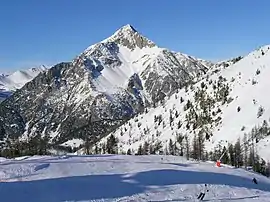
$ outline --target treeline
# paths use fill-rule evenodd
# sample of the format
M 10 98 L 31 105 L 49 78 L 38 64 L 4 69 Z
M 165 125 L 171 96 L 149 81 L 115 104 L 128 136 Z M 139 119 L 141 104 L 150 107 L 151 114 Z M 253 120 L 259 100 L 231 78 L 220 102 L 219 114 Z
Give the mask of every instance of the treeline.
M 118 139 L 112 135 L 108 138 L 106 142 L 102 143 L 100 146 L 96 145 L 95 146 L 91 153 L 100 154 L 108 153 L 109 154 L 144 155 L 156 154 L 161 155 L 172 155 L 183 156 L 189 159 L 191 158 L 195 160 L 204 161 L 214 161 L 221 160 L 221 163 L 233 166 L 237 168 L 243 168 L 255 171 L 269 177 L 270 175 L 270 162 L 267 162 L 258 155 L 256 143 L 263 137 L 270 133 L 270 128 L 265 120 L 261 126 L 257 126 L 252 129 L 250 133 L 244 135 L 243 140 L 239 139 L 235 144 L 230 144 L 230 142 L 227 146 L 223 146 L 222 147 L 220 143 L 213 151 L 209 152 L 206 151 L 205 148 L 206 135 L 202 131 L 198 134 L 190 141 L 189 137 L 185 135 L 179 133 L 175 135 L 175 140 L 169 139 L 167 146 L 163 147 L 163 143 L 159 140 L 153 141 L 146 141 L 142 144 L 140 144 L 136 150 L 129 149 L 125 152 L 118 145 Z
M 3 157 L 8 158 L 12 158 L 21 156 L 34 155 L 45 155 L 50 154 L 49 149 L 53 148 L 52 147 L 52 146 L 49 142 L 49 137 L 47 136 L 41 137 L 41 135 L 37 135 L 22 141 L 16 138 L 8 138 L 5 142 L 5 143 L 1 145 L 2 149 L 1 148 L 0 155 Z
M 84 149 L 84 154 L 115 154 L 138 155 L 174 155 L 186 157 L 186 159 L 191 159 L 202 161 L 216 161 L 220 159 L 221 163 L 231 165 L 238 168 L 244 168 L 253 170 L 269 177 L 270 173 L 270 163 L 265 161 L 258 155 L 256 143 L 270 134 L 270 128 L 266 120 L 262 125 L 257 126 L 252 129 L 250 133 L 245 134 L 243 138 L 238 140 L 235 144 L 229 144 L 225 146 L 218 145 L 213 151 L 209 152 L 205 151 L 205 143 L 208 139 L 206 133 L 202 130 L 191 139 L 189 136 L 176 132 L 174 135 L 175 139 L 169 139 L 168 143 L 164 148 L 164 144 L 158 138 L 154 138 L 139 145 L 137 149 L 131 149 L 125 150 L 120 146 L 118 138 L 116 138 L 112 133 L 107 140 L 99 144 L 98 145 L 96 140 L 95 143 L 87 139 L 81 149 Z M 66 148 L 66 152 L 76 152 L 70 148 L 69 148 L 52 145 L 49 140 L 49 136 L 43 136 L 37 135 L 27 140 L 21 141 L 17 139 L 7 139 L 4 145 L 2 145 L 1 156 L 8 158 L 29 155 L 50 155 L 50 149 L 63 150 Z M 157 123 L 159 119 L 157 116 Z

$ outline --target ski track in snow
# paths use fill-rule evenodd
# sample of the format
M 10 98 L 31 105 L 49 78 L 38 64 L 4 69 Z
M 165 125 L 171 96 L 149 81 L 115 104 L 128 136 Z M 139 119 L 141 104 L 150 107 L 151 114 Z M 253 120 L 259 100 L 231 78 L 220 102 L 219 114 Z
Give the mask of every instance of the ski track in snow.
M 270 179 L 241 169 L 237 169 L 226 167 L 216 168 L 212 162 L 202 162 L 186 161 L 183 157 L 165 156 L 131 156 L 109 155 L 93 155 L 91 156 L 39 156 L 19 158 L 12 160 L 7 160 L 1 159 L 0 168 L 0 177 L 1 179 L 0 190 L 1 201 L 48 201 L 52 202 L 63 201 L 110 201 L 129 202 L 134 201 L 138 202 L 151 201 L 159 202 L 172 201 L 199 201 L 195 199 L 206 182 L 210 191 L 206 193 L 204 201 L 270 201 Z M 253 176 L 258 179 L 259 184 L 255 185 L 252 181 Z

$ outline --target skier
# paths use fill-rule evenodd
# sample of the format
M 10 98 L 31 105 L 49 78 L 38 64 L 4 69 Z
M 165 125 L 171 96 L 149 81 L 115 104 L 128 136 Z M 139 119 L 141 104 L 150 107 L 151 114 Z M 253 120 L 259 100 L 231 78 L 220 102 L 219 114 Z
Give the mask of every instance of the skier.
M 252 181 L 256 184 L 258 184 L 257 179 L 254 177 Z
M 209 191 L 207 188 L 207 184 L 205 184 L 204 188 L 201 192 L 197 199 L 203 200 L 203 199 L 205 196 L 206 192 L 210 192 Z

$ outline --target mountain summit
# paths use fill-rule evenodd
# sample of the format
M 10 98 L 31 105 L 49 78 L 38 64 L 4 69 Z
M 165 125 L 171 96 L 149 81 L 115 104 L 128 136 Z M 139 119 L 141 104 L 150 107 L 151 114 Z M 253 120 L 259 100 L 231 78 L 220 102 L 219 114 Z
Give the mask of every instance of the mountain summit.
M 128 24 L 120 28 L 116 31 L 109 37 L 96 44 L 90 46 L 85 50 L 83 54 L 85 54 L 94 48 L 98 46 L 100 46 L 100 44 L 105 44 L 112 43 L 123 46 L 133 51 L 134 50 L 137 48 L 141 49 L 144 48 L 150 47 L 154 47 L 156 46 L 155 43 L 150 40 L 137 31 L 132 25 Z
M 141 35 L 134 27 L 129 24 L 126 25 L 122 27 L 118 30 L 110 37 L 101 42 L 113 42 L 123 46 L 127 47 L 132 50 L 134 50 L 137 46 L 137 48 L 154 47 L 155 45 L 152 41 Z

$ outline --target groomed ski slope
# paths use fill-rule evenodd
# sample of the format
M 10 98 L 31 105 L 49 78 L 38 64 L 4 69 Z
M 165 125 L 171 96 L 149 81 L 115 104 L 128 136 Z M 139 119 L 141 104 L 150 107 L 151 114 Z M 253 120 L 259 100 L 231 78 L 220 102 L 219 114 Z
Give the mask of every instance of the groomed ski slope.
M 205 182 L 209 185 L 210 191 L 207 193 L 204 201 L 239 201 L 243 202 L 248 201 L 270 201 L 270 179 L 244 170 L 227 167 L 218 168 L 211 162 L 200 163 L 193 161 L 187 161 L 181 157 L 167 156 L 130 156 L 108 155 L 102 155 L 98 156 L 58 156 L 54 157 L 46 156 L 23 157 L 12 160 L 0 159 L 0 193 L 1 201 L 20 202 L 24 201 L 47 202 L 72 201 L 167 201 L 197 201 L 196 197 Z M 253 177 L 257 178 L 259 183 L 257 186 L 251 182 Z

